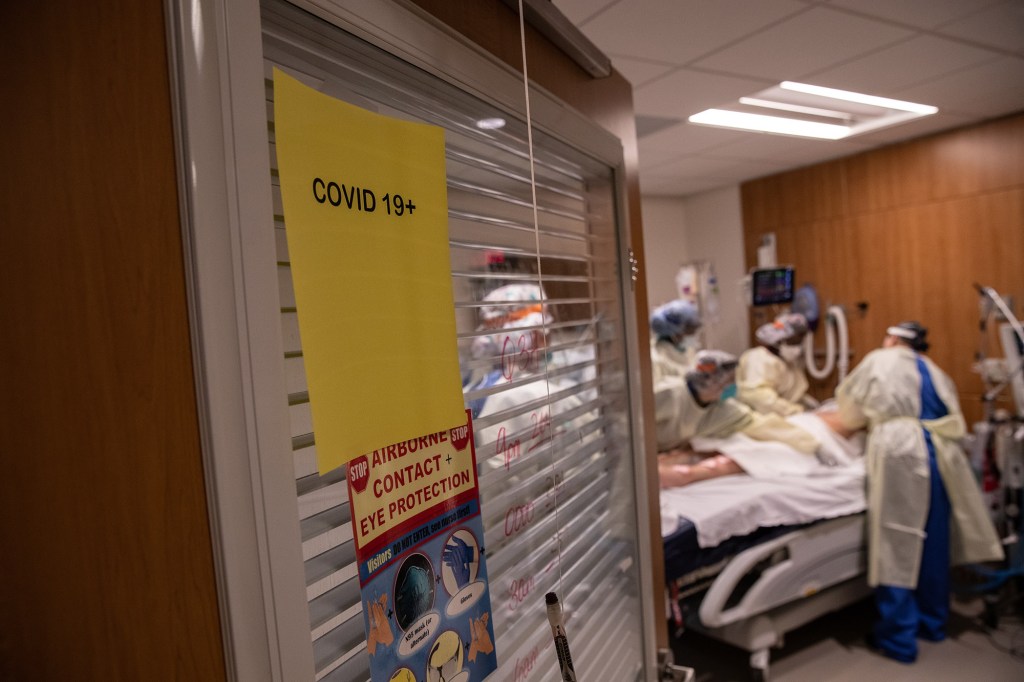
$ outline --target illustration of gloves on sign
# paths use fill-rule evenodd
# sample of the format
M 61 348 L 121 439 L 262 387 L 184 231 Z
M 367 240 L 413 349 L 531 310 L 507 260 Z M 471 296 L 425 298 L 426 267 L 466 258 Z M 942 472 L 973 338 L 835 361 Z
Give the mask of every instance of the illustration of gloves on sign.
M 441 558 L 442 562 L 442 580 L 446 590 L 452 596 L 445 611 L 450 617 L 458 615 L 472 607 L 484 593 L 486 586 L 480 575 L 479 567 L 483 552 L 474 534 L 466 528 L 460 528 L 448 536 L 443 547 Z
M 375 654 L 377 645 L 390 646 L 395 639 L 387 616 L 385 612 L 388 598 L 385 593 L 376 600 L 367 603 L 367 611 L 370 624 L 368 629 L 367 648 L 370 655 Z
M 477 552 L 475 546 L 471 546 L 459 535 L 468 536 L 470 541 L 475 543 L 471 535 L 465 531 L 460 531 L 450 537 L 443 551 L 443 560 L 446 567 L 450 570 L 458 590 L 466 586 L 475 576 L 475 572 Z

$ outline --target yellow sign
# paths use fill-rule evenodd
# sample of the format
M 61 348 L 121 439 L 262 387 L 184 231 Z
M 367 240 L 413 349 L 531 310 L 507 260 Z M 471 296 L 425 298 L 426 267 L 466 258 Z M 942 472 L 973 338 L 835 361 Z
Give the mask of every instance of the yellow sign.
M 474 450 L 470 439 L 471 431 L 465 412 L 461 426 L 381 447 L 352 461 L 348 468 L 349 494 L 357 556 L 369 556 L 386 547 L 396 536 L 412 533 L 411 543 L 415 543 L 445 527 L 437 522 L 445 517 L 437 510 L 446 509 L 457 514 L 447 521 L 447 525 L 455 525 L 464 518 L 455 511 L 459 505 L 468 503 L 472 506 L 464 515 L 478 512 L 478 497 Z M 370 564 L 365 570 L 367 578 L 377 567 Z
M 326 472 L 362 454 L 389 444 L 450 428 L 465 421 L 456 343 L 455 320 L 448 250 L 444 132 L 440 128 L 381 116 L 327 96 L 274 68 L 274 130 L 288 246 L 320 472 Z

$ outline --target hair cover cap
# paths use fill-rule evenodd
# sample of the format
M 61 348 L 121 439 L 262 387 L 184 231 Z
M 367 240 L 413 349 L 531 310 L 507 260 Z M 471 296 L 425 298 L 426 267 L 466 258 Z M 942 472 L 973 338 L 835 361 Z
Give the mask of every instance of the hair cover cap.
M 686 375 L 687 381 L 693 382 L 700 386 L 707 385 L 712 382 L 718 382 L 725 378 L 731 378 L 734 374 L 738 361 L 737 357 L 724 351 L 716 350 L 702 350 L 697 353 L 694 366 Z
M 701 320 L 696 307 L 693 303 L 680 299 L 676 299 L 655 309 L 650 318 L 651 331 L 658 337 L 673 337 L 679 335 L 686 336 L 694 333 L 701 327 Z
M 808 331 L 808 324 L 806 318 L 800 313 L 789 313 L 777 317 L 773 322 L 767 323 L 758 328 L 755 334 L 756 339 L 763 345 L 776 348 L 780 345 L 788 342 L 792 343 L 799 342 Z
M 480 308 L 480 314 L 484 322 L 483 326 L 490 329 L 535 326 L 551 322 L 551 317 L 545 307 L 546 297 L 543 290 L 539 285 L 518 283 L 501 286 L 488 293 L 481 301 L 492 305 L 485 305 Z

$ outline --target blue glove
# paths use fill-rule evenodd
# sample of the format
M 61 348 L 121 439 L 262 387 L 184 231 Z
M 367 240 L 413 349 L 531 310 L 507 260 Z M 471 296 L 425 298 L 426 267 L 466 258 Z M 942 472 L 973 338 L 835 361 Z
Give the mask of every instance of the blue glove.
M 459 538 L 453 536 L 445 546 L 442 557 L 444 562 L 452 571 L 459 587 L 464 586 L 470 580 L 470 564 L 474 561 L 475 555 L 474 549 Z

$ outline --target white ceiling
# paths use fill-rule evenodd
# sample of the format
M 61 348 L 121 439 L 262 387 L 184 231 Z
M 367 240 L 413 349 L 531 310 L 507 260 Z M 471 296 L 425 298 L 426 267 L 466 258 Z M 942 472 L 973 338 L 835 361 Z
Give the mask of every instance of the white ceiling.
M 633 84 L 639 141 L 641 193 L 648 195 L 684 196 L 1024 110 L 1024 0 L 553 0 L 554 4 L 612 60 L 613 67 Z M 844 140 L 828 141 L 710 128 L 687 123 L 688 116 L 773 86 L 785 79 L 938 106 L 936 115 Z

